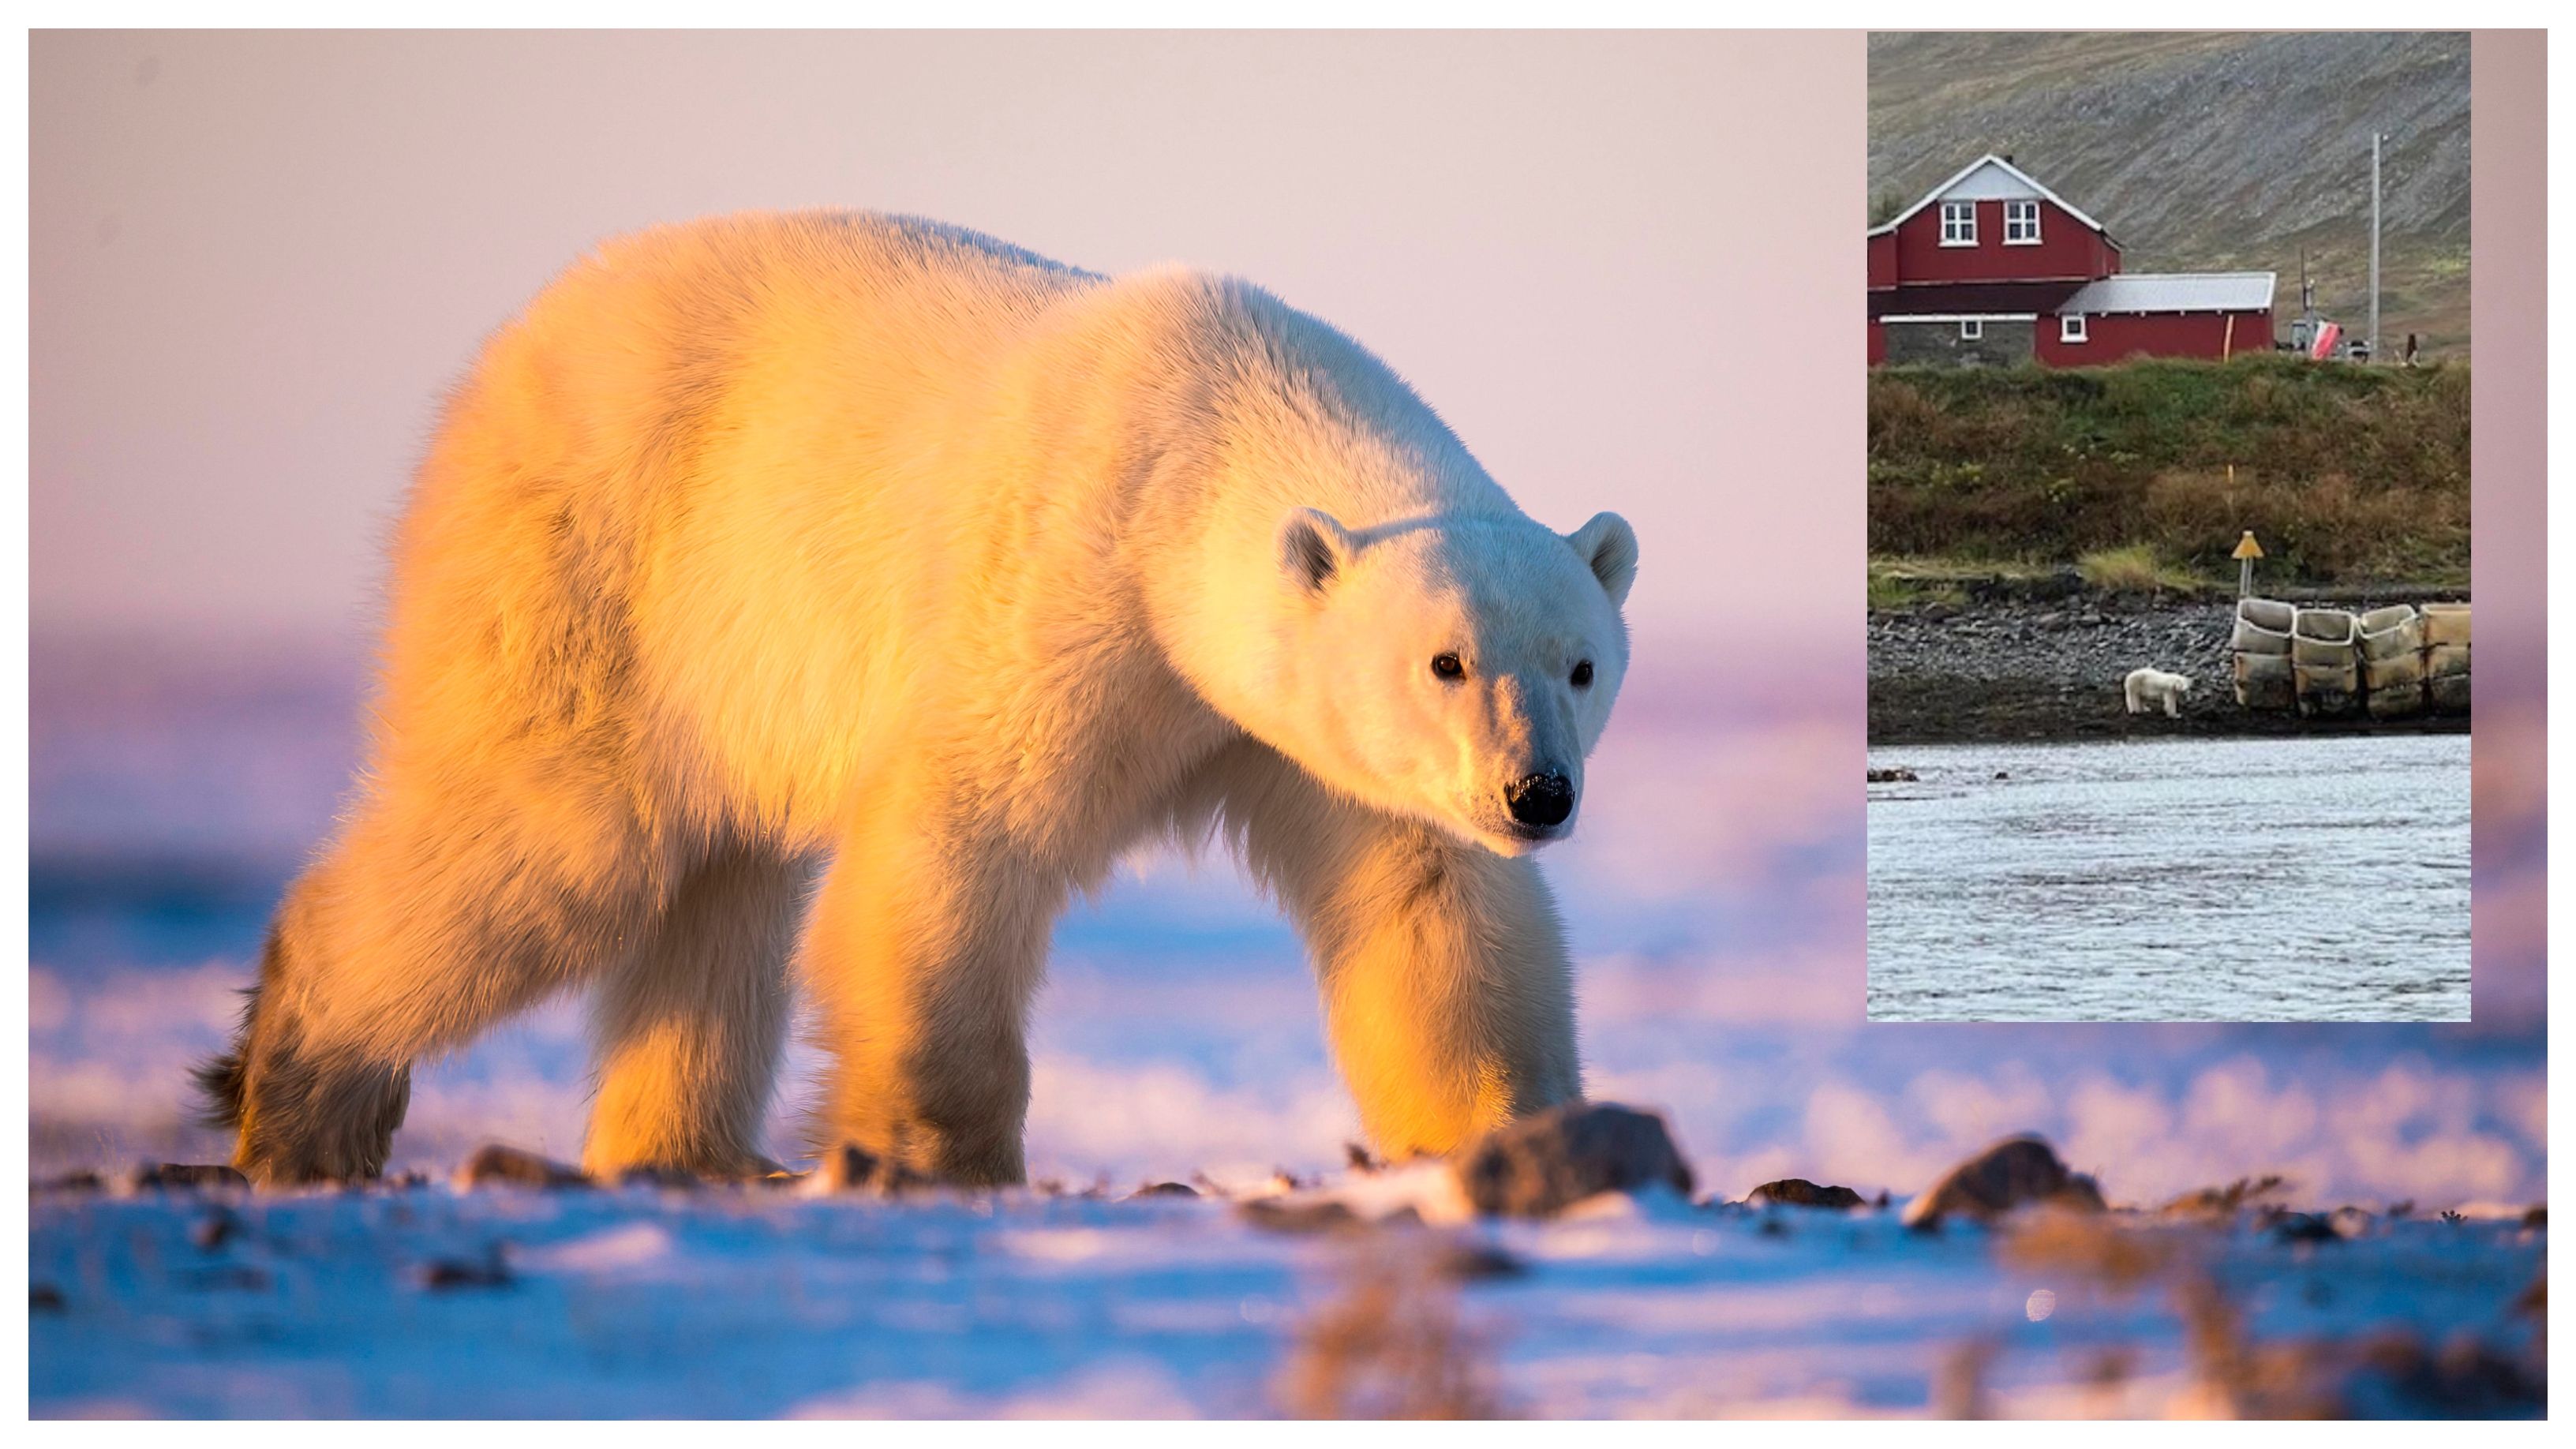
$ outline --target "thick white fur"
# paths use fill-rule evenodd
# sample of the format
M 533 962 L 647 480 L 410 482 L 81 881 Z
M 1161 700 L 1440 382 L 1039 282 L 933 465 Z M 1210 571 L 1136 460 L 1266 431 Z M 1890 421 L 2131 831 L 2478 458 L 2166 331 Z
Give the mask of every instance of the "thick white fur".
M 1110 281 L 928 222 L 812 212 L 725 218 L 625 238 L 575 266 L 493 339 L 449 404 L 400 529 L 371 764 L 340 834 L 283 905 L 236 1056 L 206 1070 L 247 1169 L 266 1182 L 374 1173 L 401 1116 L 409 1066 L 566 987 L 596 987 L 598 1095 L 584 1165 L 750 1171 L 795 987 L 810 993 L 833 1064 L 813 1128 L 956 1182 L 1021 1178 L 1026 1014 L 1057 912 L 1140 843 L 1223 837 L 1310 941 L 1336 1053 L 1381 1150 L 1440 1153 L 1487 1125 L 1579 1093 L 1563 932 L 1528 850 L 1548 835 L 1512 823 L 1504 788 L 1531 773 L 1580 774 L 1622 682 L 1634 534 L 1607 513 L 1564 537 L 1526 519 L 1422 401 L 1357 344 L 1247 284 L 1168 269 Z M 1459 654 L 1464 678 L 1436 677 L 1438 653 Z
M 2179 717 L 2181 701 L 2192 689 L 2192 681 L 2184 676 L 2147 667 L 2132 671 L 2123 681 L 2127 714 L 2138 714 L 2160 707 L 2168 717 Z

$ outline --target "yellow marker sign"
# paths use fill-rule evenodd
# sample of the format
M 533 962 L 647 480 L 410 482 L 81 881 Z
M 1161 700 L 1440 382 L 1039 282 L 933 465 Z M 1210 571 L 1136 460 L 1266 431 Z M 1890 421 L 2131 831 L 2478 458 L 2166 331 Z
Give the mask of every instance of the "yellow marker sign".
M 2238 560 L 2258 559 L 2266 556 L 2251 530 L 2245 530 L 2231 557 Z

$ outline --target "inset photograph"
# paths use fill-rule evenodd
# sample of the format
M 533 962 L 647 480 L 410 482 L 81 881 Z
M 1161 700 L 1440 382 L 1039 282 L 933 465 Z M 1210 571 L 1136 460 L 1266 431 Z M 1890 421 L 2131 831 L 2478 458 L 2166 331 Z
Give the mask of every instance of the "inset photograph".
M 2464 1021 L 2470 1018 L 2470 61 L 2466 34 L 2169 34 L 1879 34 L 1871 38 L 1868 237 L 1869 1017 L 1886 1021 Z

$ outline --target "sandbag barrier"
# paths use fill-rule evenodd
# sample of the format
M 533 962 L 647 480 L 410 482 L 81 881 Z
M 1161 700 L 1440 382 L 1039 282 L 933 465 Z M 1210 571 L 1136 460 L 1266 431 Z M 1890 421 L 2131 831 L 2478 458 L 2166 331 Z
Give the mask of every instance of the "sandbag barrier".
M 2249 598 L 2240 600 L 2231 641 L 2235 690 L 2240 706 L 2270 712 L 2288 712 L 2297 706 L 2292 654 L 2295 607 L 2275 601 Z
M 2279 600 L 2240 599 L 2230 641 L 2236 697 L 2241 707 L 2270 712 L 2296 712 L 2306 718 L 2339 718 L 2364 713 L 2375 719 L 2402 719 L 2425 713 L 2466 714 L 2470 703 L 2470 606 L 2466 603 L 2388 606 L 2359 613 L 2333 608 L 2301 608 Z

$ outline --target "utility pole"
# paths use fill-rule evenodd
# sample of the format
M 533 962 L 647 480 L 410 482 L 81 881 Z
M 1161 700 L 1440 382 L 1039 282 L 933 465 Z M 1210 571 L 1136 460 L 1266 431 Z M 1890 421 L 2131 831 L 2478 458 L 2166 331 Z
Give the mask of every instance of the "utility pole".
M 2380 360 L 2381 290 L 2381 158 L 2384 133 L 2374 131 L 2372 142 L 2371 171 L 2371 215 L 2369 269 L 2369 288 L 2370 292 L 2368 337 L 2369 357 L 2374 364 Z
M 2308 249 L 2303 246 L 2300 255 L 2300 320 L 2294 331 L 2294 338 L 2303 356 L 2311 354 L 2315 346 L 2318 328 L 2318 319 L 2315 306 L 2314 284 L 2310 274 Z

